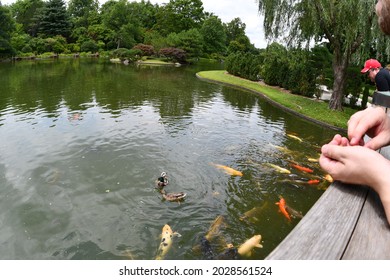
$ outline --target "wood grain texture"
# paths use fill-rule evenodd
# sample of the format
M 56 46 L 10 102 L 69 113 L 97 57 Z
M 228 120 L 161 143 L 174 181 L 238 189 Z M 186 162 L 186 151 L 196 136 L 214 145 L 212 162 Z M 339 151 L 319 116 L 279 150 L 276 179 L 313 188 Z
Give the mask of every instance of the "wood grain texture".
M 367 187 L 343 184 L 339 182 L 334 182 L 325 192 L 300 222 L 286 238 L 281 243 L 277 248 L 267 256 L 266 260 L 274 260 L 279 259 L 290 260 L 331 259 L 329 260 L 341 259 L 348 244 L 360 216 L 361 210 L 365 201 L 368 191 Z
M 374 260 L 381 259 L 390 259 L 390 227 L 387 221 L 379 196 L 372 190 L 370 190 L 368 197 L 364 205 L 361 216 L 359 220 L 350 242 L 342 259 Z

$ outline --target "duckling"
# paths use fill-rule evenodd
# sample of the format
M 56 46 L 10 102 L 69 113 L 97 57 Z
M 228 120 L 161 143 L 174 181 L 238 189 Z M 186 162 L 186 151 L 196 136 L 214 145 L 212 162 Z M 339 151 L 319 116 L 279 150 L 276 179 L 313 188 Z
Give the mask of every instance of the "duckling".
M 162 188 L 168 185 L 167 173 L 166 172 L 162 172 L 160 177 L 156 180 L 156 187 L 158 187 L 161 191 L 162 189 Z

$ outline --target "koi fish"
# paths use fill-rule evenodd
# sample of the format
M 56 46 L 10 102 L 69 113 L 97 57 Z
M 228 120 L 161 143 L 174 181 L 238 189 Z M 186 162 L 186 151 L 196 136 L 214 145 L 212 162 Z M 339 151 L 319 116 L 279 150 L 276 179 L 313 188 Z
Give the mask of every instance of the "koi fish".
M 275 169 L 277 172 L 286 174 L 290 174 L 292 172 L 287 169 L 281 167 L 277 165 L 271 163 L 267 163 L 265 164 Z
M 286 205 L 285 210 L 286 208 L 286 210 L 292 217 L 299 218 L 303 218 L 303 217 L 302 213 L 290 207 L 291 206 Z
M 259 221 L 259 217 L 264 210 L 268 205 L 268 201 L 266 201 L 263 205 L 259 207 L 255 207 L 248 211 L 244 213 L 244 215 L 240 217 L 240 221 L 247 220 L 251 222 L 257 222 Z
M 330 174 L 328 174 L 324 176 L 324 179 L 331 183 L 334 181 L 334 180 Z
M 287 136 L 291 138 L 300 141 L 298 142 L 303 142 L 303 140 L 297 136 L 296 136 L 292 134 L 287 134 Z
M 284 153 L 289 154 L 294 153 L 294 152 L 285 147 L 277 146 L 278 145 L 273 145 L 275 148 Z
M 220 215 L 216 217 L 216 218 L 211 225 L 208 231 L 205 236 L 206 239 L 210 241 L 216 236 L 219 234 L 221 227 L 225 227 L 226 225 L 225 221 L 223 216 Z
M 210 163 L 214 166 L 219 169 L 225 170 L 224 171 L 225 173 L 232 176 L 243 176 L 243 173 L 230 167 L 223 165 L 212 163 Z
M 312 179 L 307 182 L 307 183 L 311 185 L 317 184 L 321 181 L 317 179 Z
M 310 162 L 316 163 L 320 161 L 319 160 L 318 158 L 312 158 L 308 157 L 307 160 Z
M 162 229 L 161 240 L 160 245 L 157 252 L 155 260 L 162 260 L 171 248 L 173 240 L 173 236 L 180 236 L 180 234 L 176 232 L 173 232 L 171 228 L 168 224 L 167 225 L 166 223 Z
M 285 199 L 281 197 L 279 201 L 279 202 L 274 203 L 279 206 L 279 209 L 282 214 L 290 221 L 291 221 L 291 218 L 289 214 L 286 210 L 286 204 Z
M 251 255 L 252 251 L 252 249 L 257 248 L 262 248 L 264 247 L 260 244 L 262 236 L 260 235 L 254 235 L 253 237 L 245 241 L 238 249 L 238 254 L 242 256 L 248 257 Z
M 203 237 L 199 246 L 199 244 L 195 245 L 192 249 L 194 253 L 198 253 L 204 250 L 203 246 L 207 244 L 206 240 L 209 242 L 214 241 L 216 238 L 219 244 L 220 243 L 227 244 L 222 236 L 220 236 L 220 231 L 222 227 L 226 227 L 226 223 L 224 218 L 221 214 L 214 219 L 207 232 Z
M 292 166 L 297 169 L 304 172 L 309 173 L 313 173 L 313 170 L 309 168 L 301 166 L 297 164 L 291 163 L 291 167 Z

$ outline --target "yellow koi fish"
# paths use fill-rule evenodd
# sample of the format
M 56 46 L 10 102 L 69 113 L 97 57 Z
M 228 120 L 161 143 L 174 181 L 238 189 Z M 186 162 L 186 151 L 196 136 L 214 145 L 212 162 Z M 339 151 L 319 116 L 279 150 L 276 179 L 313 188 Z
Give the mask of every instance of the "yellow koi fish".
M 277 172 L 287 174 L 291 174 L 291 171 L 287 169 L 281 167 L 277 165 L 270 163 L 266 163 L 266 165 L 268 165 L 270 167 L 274 168 Z
M 262 213 L 268 206 L 268 201 L 266 201 L 263 205 L 259 207 L 255 207 L 248 211 L 244 213 L 245 214 L 238 219 L 242 220 L 240 221 L 247 220 L 250 222 L 254 222 L 254 223 L 258 222 L 260 217 Z
M 223 165 L 212 163 L 210 164 L 212 165 L 219 169 L 224 170 L 225 173 L 232 176 L 243 176 L 243 173 L 230 167 Z
M 334 181 L 334 180 L 330 174 L 326 174 L 324 177 L 324 179 L 331 183 Z
M 160 245 L 157 252 L 155 260 L 160 260 L 164 259 L 165 255 L 167 254 L 171 247 L 173 242 L 173 236 L 180 236 L 180 234 L 176 232 L 173 232 L 171 228 L 168 224 L 165 224 L 162 230 L 162 234 Z
M 221 227 L 226 227 L 226 224 L 223 216 L 220 215 L 216 217 L 216 218 L 211 225 L 208 231 L 205 236 L 205 238 L 209 241 L 210 241 L 219 234 Z
M 264 247 L 260 244 L 261 240 L 261 235 L 254 235 L 254 236 L 243 243 L 238 249 L 238 254 L 242 256 L 248 257 L 251 255 L 252 251 L 252 249 L 257 248 L 262 248 Z
M 319 162 L 319 158 L 312 158 L 308 157 L 307 160 L 310 162 L 316 163 Z
M 292 134 L 287 134 L 287 136 L 291 138 L 300 141 L 298 142 L 303 142 L 303 140 L 297 136 L 296 136 Z

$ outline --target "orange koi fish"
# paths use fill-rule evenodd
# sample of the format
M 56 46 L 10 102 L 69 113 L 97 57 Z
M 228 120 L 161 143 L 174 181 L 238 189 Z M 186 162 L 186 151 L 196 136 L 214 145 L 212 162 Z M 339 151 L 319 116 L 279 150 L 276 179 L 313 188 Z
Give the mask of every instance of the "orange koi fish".
M 291 221 L 291 218 L 289 214 L 286 209 L 286 204 L 285 199 L 281 197 L 279 201 L 279 202 L 274 203 L 279 206 L 279 209 L 284 216 L 290 221 Z
M 311 185 L 317 184 L 321 181 L 317 179 L 311 179 L 313 180 L 309 180 L 307 183 Z
M 243 173 L 230 167 L 223 165 L 212 163 L 210 164 L 216 167 L 216 168 L 224 170 L 225 173 L 229 175 L 236 176 L 243 176 Z
M 292 163 L 291 166 L 292 166 L 297 169 L 301 171 L 309 173 L 313 173 L 313 170 L 309 168 L 301 166 L 297 164 Z

